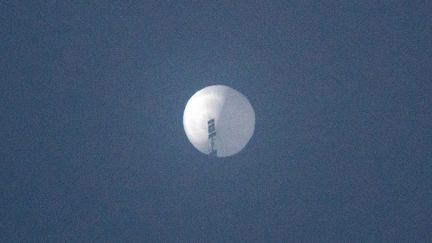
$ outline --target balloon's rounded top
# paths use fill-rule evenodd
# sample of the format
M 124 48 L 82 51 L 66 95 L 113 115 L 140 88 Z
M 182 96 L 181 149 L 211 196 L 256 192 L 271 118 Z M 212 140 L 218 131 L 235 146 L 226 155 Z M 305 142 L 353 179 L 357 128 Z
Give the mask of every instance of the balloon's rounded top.
M 255 113 L 248 99 L 242 94 L 234 89 L 224 85 L 213 85 L 202 89 L 195 93 L 188 101 L 185 108 L 183 118 L 183 123 L 186 135 L 195 148 L 203 153 L 220 157 L 224 157 L 233 155 L 241 151 L 246 145 L 252 136 L 255 128 Z

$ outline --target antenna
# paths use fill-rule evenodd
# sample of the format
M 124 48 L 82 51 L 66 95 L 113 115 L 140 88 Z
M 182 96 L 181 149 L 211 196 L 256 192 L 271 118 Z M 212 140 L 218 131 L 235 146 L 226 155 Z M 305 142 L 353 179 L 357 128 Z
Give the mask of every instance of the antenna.
M 209 155 L 213 157 L 216 157 L 217 155 L 217 150 L 213 147 L 215 147 L 215 143 L 216 131 L 215 122 L 214 118 L 213 118 L 208 121 L 208 131 L 209 147 L 210 151 Z

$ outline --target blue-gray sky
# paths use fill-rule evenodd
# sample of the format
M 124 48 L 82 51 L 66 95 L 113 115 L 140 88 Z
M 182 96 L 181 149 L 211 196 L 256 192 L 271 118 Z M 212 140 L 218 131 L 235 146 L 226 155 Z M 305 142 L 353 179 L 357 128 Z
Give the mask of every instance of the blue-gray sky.
M 123 1 L 112 3 L 105 1 L 3 1 L 0 5 L 0 120 L 0 193 L 0 241 L 75 242 L 145 242 L 282 242 L 365 242 L 432 241 L 432 111 L 432 2 L 424 1 Z M 223 159 L 210 159 L 194 149 L 185 136 L 182 125 L 183 109 L 189 97 L 198 90 L 211 84 L 226 84 L 248 96 L 256 112 L 256 131 L 248 146 L 238 155 Z

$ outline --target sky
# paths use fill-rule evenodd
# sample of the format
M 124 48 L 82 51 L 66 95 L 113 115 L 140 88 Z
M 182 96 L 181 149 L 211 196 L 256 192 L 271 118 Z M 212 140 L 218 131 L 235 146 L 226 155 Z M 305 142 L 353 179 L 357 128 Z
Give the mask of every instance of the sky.
M 1 242 L 349 242 L 432 242 L 432 81 L 432 3 L 426 1 L 83 1 L 1 1 L 0 6 L 0 233 Z M 182 118 L 187 100 L 198 90 L 213 84 L 228 85 L 247 96 L 256 113 L 255 133 L 243 151 L 235 156 L 219 159 L 211 158 L 197 151 L 189 142 L 183 129 Z

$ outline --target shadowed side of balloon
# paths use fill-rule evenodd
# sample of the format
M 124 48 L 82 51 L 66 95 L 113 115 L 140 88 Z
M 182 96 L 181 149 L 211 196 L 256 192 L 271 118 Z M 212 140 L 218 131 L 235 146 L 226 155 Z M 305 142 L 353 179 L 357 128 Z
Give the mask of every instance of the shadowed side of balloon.
M 228 89 L 225 93 L 225 101 L 221 108 L 218 119 L 216 121 L 216 130 L 218 134 L 216 137 L 216 144 L 215 148 L 218 150 L 217 157 L 225 157 L 233 155 L 244 149 L 253 134 L 255 126 L 255 114 L 253 109 L 246 97 L 242 95 L 242 99 L 238 99 L 238 94 Z

